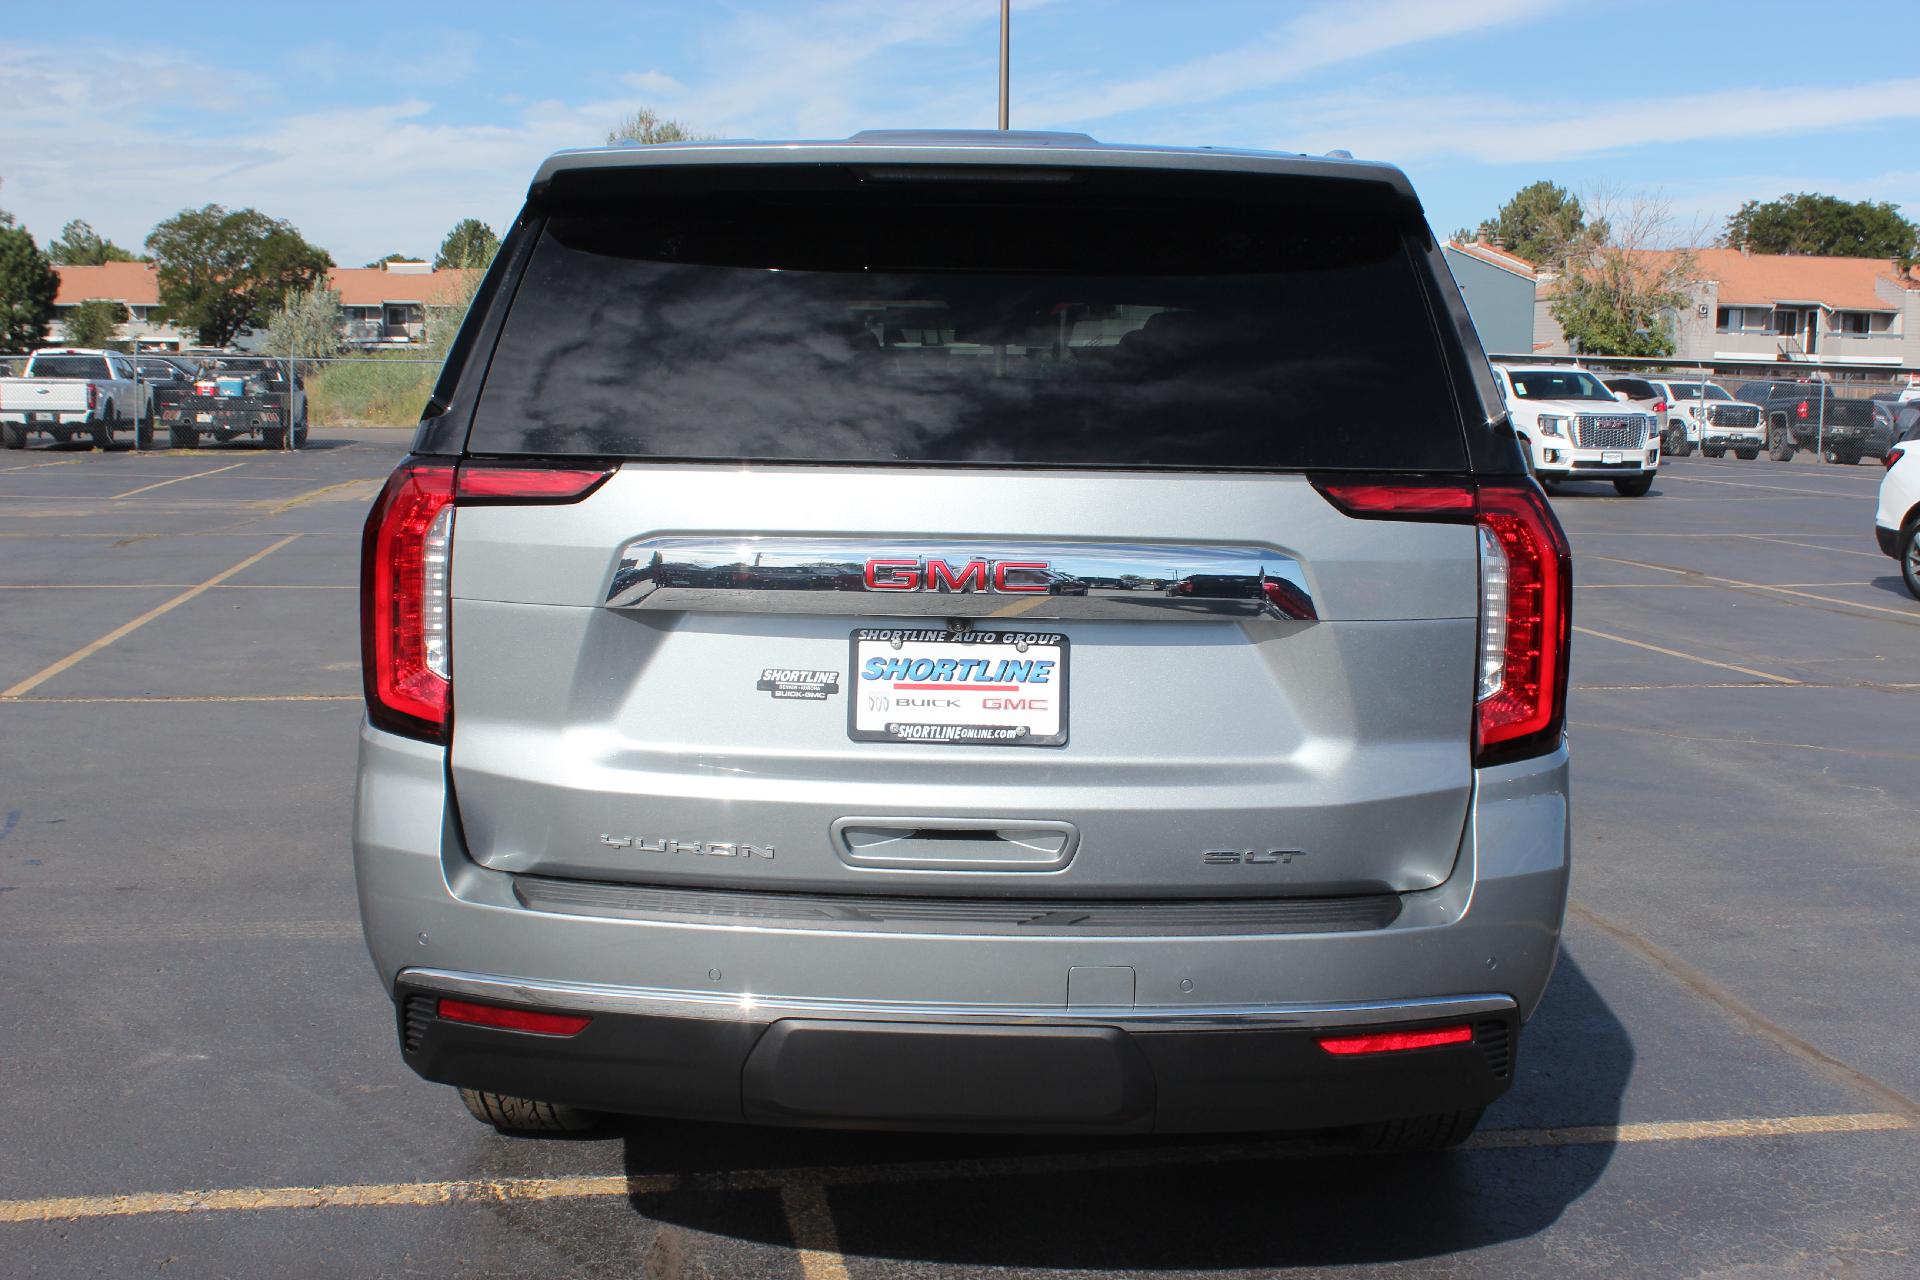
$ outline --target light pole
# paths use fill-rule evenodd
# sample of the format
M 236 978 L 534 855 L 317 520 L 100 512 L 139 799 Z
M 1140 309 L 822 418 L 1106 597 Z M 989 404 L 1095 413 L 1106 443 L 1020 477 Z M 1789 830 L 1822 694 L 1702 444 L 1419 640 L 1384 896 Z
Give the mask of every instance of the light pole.
M 998 108 L 998 128 L 1003 131 L 1010 129 L 1009 114 L 1010 11 L 1010 0 L 1001 0 L 1000 10 L 999 83 Z

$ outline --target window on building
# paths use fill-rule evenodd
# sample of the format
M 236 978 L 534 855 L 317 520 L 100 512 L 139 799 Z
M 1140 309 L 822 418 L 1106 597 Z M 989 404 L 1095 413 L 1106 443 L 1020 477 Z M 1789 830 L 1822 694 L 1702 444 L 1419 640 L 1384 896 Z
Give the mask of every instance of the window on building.
M 1765 333 L 1773 331 L 1773 316 L 1771 307 L 1760 307 L 1721 306 L 1717 309 L 1716 330 L 1722 333 Z
M 1833 332 L 1849 335 L 1866 336 L 1892 333 L 1893 313 L 1861 311 L 1841 311 L 1834 314 Z

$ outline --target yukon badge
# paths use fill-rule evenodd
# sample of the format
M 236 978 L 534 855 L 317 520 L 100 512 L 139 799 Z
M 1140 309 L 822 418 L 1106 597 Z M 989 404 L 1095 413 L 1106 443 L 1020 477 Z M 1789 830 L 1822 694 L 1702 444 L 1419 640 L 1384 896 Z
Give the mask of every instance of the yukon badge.
M 716 857 L 773 860 L 776 851 L 773 846 L 731 842 L 685 840 L 643 836 L 618 836 L 602 833 L 598 841 L 604 846 L 616 849 L 632 849 L 638 852 Z

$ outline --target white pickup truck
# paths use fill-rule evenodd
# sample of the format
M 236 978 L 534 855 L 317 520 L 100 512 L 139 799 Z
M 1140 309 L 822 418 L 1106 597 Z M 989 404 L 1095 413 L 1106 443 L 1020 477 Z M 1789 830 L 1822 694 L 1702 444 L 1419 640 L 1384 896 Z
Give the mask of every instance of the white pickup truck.
M 0 433 L 7 449 L 23 449 L 31 432 L 44 432 L 61 444 L 82 435 L 104 450 L 111 445 L 116 431 L 133 431 L 138 449 L 150 448 L 154 429 L 154 388 L 138 378 L 131 358 L 120 353 L 95 349 L 49 348 L 34 350 L 20 378 L 0 379 Z
M 1571 481 L 1611 481 L 1619 495 L 1641 497 L 1650 490 L 1661 459 L 1657 418 L 1617 398 L 1592 372 L 1574 367 L 1495 364 L 1494 369 L 1515 433 L 1519 438 L 1535 476 L 1544 484 Z

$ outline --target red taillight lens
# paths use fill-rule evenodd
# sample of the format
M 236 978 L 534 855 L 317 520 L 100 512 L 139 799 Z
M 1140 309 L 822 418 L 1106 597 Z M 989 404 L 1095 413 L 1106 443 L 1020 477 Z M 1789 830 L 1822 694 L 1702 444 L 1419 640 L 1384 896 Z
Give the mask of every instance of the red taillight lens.
M 378 728 L 435 742 L 445 735 L 452 683 L 446 663 L 447 625 L 447 560 L 455 470 L 453 466 L 408 460 L 395 470 L 370 512 L 362 538 L 362 627 L 363 677 L 369 720 Z
M 496 467 L 467 464 L 460 468 L 457 485 L 457 498 L 463 506 L 495 501 L 517 504 L 549 502 L 562 503 L 580 500 L 592 492 L 612 474 L 611 469 Z
M 1571 557 L 1569 545 L 1540 488 L 1530 481 L 1508 487 L 1480 486 L 1477 520 L 1484 540 L 1495 544 L 1505 559 L 1504 640 L 1484 625 L 1492 620 L 1492 599 L 1483 598 L 1482 688 L 1478 689 L 1475 762 L 1478 767 L 1553 751 L 1563 731 L 1571 620 Z M 1489 574 L 1483 558 L 1483 597 L 1491 596 Z
M 552 1013 L 453 999 L 443 998 L 438 1001 L 437 1012 L 439 1017 L 445 1020 L 492 1028 L 557 1036 L 573 1036 L 583 1030 L 592 1020 L 588 1016 Z
M 1475 765 L 1479 767 L 1546 753 L 1557 747 L 1564 724 L 1567 666 L 1571 629 L 1571 558 L 1569 545 L 1541 489 L 1533 481 L 1420 483 L 1398 480 L 1373 481 L 1315 478 L 1315 487 L 1345 514 L 1357 518 L 1476 523 L 1481 539 L 1481 639 L 1475 722 Z
M 1796 409 L 1796 416 L 1800 419 L 1804 420 L 1810 416 L 1808 402 L 1804 400 L 1797 404 Z
M 1890 469 L 1904 455 L 1904 444 L 1894 444 L 1883 456 L 1883 466 Z
M 1318 1043 L 1325 1052 L 1337 1055 L 1359 1055 L 1397 1052 L 1473 1042 L 1473 1032 L 1468 1024 L 1421 1030 L 1356 1035 L 1318 1037 Z
M 1668 406 L 1664 400 L 1657 400 L 1653 406 L 1653 412 L 1657 414 L 1666 412 Z
M 86 384 L 87 407 L 90 411 L 97 408 L 98 396 L 98 389 L 95 384 L 90 383 Z

